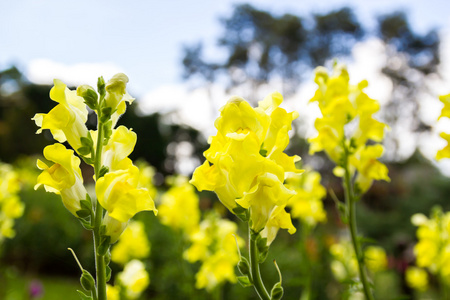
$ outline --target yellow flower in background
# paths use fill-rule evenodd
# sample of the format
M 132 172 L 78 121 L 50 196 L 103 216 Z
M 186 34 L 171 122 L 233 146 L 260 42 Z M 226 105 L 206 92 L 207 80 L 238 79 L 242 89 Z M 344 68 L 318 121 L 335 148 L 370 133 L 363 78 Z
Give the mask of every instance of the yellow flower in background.
M 136 166 L 131 165 L 128 170 L 122 170 L 111 172 L 100 178 L 96 184 L 96 193 L 100 204 L 108 211 L 109 216 L 121 222 L 126 222 L 138 212 L 148 210 L 146 211 L 152 210 L 156 214 L 157 211 L 153 201 L 150 196 L 147 189 L 143 188 L 137 188 L 139 176 L 139 171 Z
M 130 299 L 135 299 L 139 297 L 143 291 L 147 288 L 150 283 L 149 275 L 145 268 L 145 265 L 141 261 L 137 260 L 133 260 L 126 264 L 123 271 L 119 273 L 117 277 L 119 281 L 121 286 L 125 289 L 126 296 Z
M 70 91 L 62 81 L 55 79 L 54 82 L 54 86 L 50 92 L 50 98 L 59 104 L 55 107 L 47 114 L 40 113 L 35 115 L 33 119 L 37 126 L 41 127 L 36 133 L 41 133 L 43 129 L 49 129 L 56 140 L 61 143 L 67 140 L 72 147 L 77 151 L 82 146 L 80 138 L 88 135 L 86 124 L 88 112 L 83 97 L 77 96 L 76 91 Z
M 138 187 L 145 188 L 148 190 L 150 195 L 152 199 L 155 199 L 157 195 L 157 189 L 154 184 L 155 168 L 148 164 L 146 161 L 142 160 L 137 160 L 136 165 L 140 172 L 139 174 Z
M 150 253 L 150 243 L 146 235 L 144 223 L 137 221 L 131 221 L 121 236 L 119 242 L 115 245 L 113 247 L 111 251 L 111 260 L 117 263 L 124 265 L 128 262 L 133 259 L 142 259 L 148 257 Z
M 388 168 L 382 163 L 377 160 L 377 158 L 381 157 L 384 151 L 384 147 L 379 144 L 374 145 L 370 145 L 362 148 L 355 153 L 350 159 L 350 163 L 358 170 L 358 174 L 355 183 L 358 184 L 359 189 L 363 192 L 366 192 L 370 187 L 374 179 L 375 180 L 382 180 L 390 182 L 390 178 L 388 176 Z
M 110 300 L 120 300 L 120 288 L 116 286 L 112 286 L 108 284 L 107 285 L 107 299 Z
M 428 288 L 428 275 L 426 271 L 424 269 L 412 266 L 413 267 L 408 267 L 405 272 L 405 276 L 406 282 L 409 287 L 422 292 L 427 290 Z
M 441 132 L 440 135 L 440 137 L 444 139 L 447 143 L 447 144 L 444 148 L 439 150 L 436 155 L 436 159 L 439 160 L 443 159 L 444 158 L 450 158 L 450 134 L 444 133 L 446 132 Z
M 286 184 L 288 188 L 295 190 L 296 194 L 289 200 L 288 205 L 291 209 L 291 217 L 300 219 L 303 222 L 311 226 L 321 223 L 326 222 L 327 218 L 323 205 L 322 199 L 326 197 L 326 189 L 321 184 L 321 175 L 317 172 L 307 169 L 302 175 L 292 175 L 286 179 Z
M 74 155 L 74 151 L 66 149 L 62 144 L 53 144 L 44 148 L 44 157 L 48 160 L 54 162 L 54 164 L 49 166 L 39 159 L 37 162 L 37 166 L 43 171 L 38 177 L 35 189 L 36 189 L 43 185 L 46 191 L 55 193 L 61 195 L 64 206 L 74 215 L 77 216 L 77 211 L 81 210 L 80 201 L 87 199 L 87 192 L 83 184 L 83 180 L 80 168 L 80 159 Z
M 237 226 L 235 223 L 225 219 L 220 219 L 218 214 L 214 212 L 208 215 L 206 219 L 201 222 L 197 230 L 191 234 L 190 239 L 192 245 L 184 252 L 184 258 L 192 263 L 199 261 L 202 263 L 199 271 L 196 276 L 196 287 L 200 289 L 205 288 L 210 291 L 219 284 L 227 281 L 236 282 L 236 277 L 234 271 L 236 265 L 240 259 L 236 244 L 235 236 L 237 237 L 238 243 L 241 247 L 245 242 L 237 235 Z
M 22 216 L 24 212 L 24 204 L 20 200 L 18 194 L 21 188 L 18 174 L 14 168 L 11 165 L 0 162 L 0 243 L 6 238 L 13 238 L 15 235 L 14 224 L 14 220 Z
M 338 281 L 342 282 L 350 280 L 357 277 L 358 271 L 358 267 L 356 258 L 354 252 L 353 248 L 350 241 L 340 241 L 339 243 L 333 244 L 330 248 L 330 253 L 333 259 L 331 263 L 331 269 L 333 274 Z
M 339 243 L 333 244 L 330 248 L 330 253 L 333 258 L 331 265 L 331 269 L 336 279 L 341 282 L 349 281 L 358 277 L 358 265 L 354 250 L 350 241 L 340 241 Z M 364 249 L 364 260 L 367 267 L 371 272 L 375 273 L 386 270 L 387 266 L 387 256 L 385 250 L 379 246 L 369 246 Z
M 353 173 L 358 172 L 356 182 L 361 193 L 368 190 L 374 180 L 381 180 L 390 181 L 387 167 L 377 159 L 383 155 L 383 147 L 372 142 L 379 142 L 383 140 L 385 130 L 389 129 L 387 125 L 377 120 L 372 116 L 381 109 L 378 101 L 370 98 L 364 91 L 368 84 L 365 80 L 356 85 L 350 85 L 349 76 L 345 66 L 336 64 L 330 76 L 324 67 L 316 68 L 316 82 L 319 87 L 310 102 L 317 102 L 322 113 L 322 117 L 315 120 L 315 127 L 318 133 L 316 137 L 308 139 L 310 143 L 310 154 L 324 150 L 330 158 L 340 167 L 343 161 L 347 161 L 349 170 Z M 366 145 L 371 140 L 372 144 Z
M 382 248 L 378 246 L 369 246 L 365 248 L 364 253 L 364 257 L 367 268 L 372 272 L 376 273 L 384 270 L 387 268 L 388 262 L 386 253 L 383 248 Z
M 276 210 L 284 209 L 289 199 L 295 193 L 284 186 L 284 181 L 289 172 L 302 173 L 295 166 L 295 162 L 299 160 L 299 156 L 289 156 L 283 152 L 289 143 L 289 132 L 293 120 L 299 116 L 296 112 L 287 113 L 284 109 L 279 107 L 283 99 L 280 93 L 275 92 L 266 97 L 256 108 L 252 108 L 243 98 L 233 97 L 220 110 L 220 117 L 214 122 L 218 133 L 209 140 L 210 148 L 204 152 L 206 161 L 199 167 L 194 172 L 191 182 L 199 191 L 206 190 L 214 191 L 218 196 L 220 200 L 231 212 L 235 213 L 239 206 L 249 210 L 252 228 L 255 232 L 261 231 L 267 224 L 272 214 Z M 291 223 L 290 221 L 274 222 L 271 225 Z M 287 213 L 282 216 L 291 218 Z
M 195 191 L 193 186 L 189 183 L 187 178 L 182 176 L 172 179 L 173 186 L 161 196 L 158 208 L 158 215 L 162 223 L 168 226 L 181 231 L 189 235 L 194 231 L 197 230 L 200 219 L 199 200 L 198 196 Z
M 440 132 L 440 137 L 444 139 L 447 143 L 447 144 L 444 148 L 439 150 L 436 155 L 436 160 L 440 160 L 444 158 L 450 158 L 450 134 L 444 132 Z M 445 95 L 439 96 L 439 100 L 444 104 L 444 106 L 441 111 L 441 113 L 438 119 L 438 120 L 443 117 L 445 117 L 450 118 L 450 94 Z
M 414 253 L 416 256 L 416 263 L 418 267 L 424 268 L 428 269 L 431 273 L 440 277 L 448 284 L 450 284 L 450 212 L 443 213 L 439 208 L 435 208 L 429 219 L 424 214 L 416 214 L 412 216 L 411 220 L 414 225 L 418 226 L 417 233 L 416 233 L 418 241 L 414 248 Z

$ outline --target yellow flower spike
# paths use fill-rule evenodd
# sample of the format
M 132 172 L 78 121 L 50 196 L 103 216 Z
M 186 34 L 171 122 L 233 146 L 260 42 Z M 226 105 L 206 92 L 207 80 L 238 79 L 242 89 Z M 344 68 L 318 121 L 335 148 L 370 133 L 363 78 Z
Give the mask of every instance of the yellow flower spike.
M 296 194 L 289 200 L 288 205 L 291 209 L 291 217 L 300 219 L 303 222 L 312 226 L 320 222 L 326 222 L 327 218 L 326 213 L 323 207 L 322 199 L 326 196 L 326 189 L 320 184 L 321 178 L 320 173 L 309 170 L 299 176 L 295 175 L 287 178 L 286 183 L 287 187 L 296 191 Z
M 137 188 L 139 176 L 139 170 L 134 166 L 130 166 L 129 170 L 121 170 L 108 173 L 103 177 L 99 179 L 96 185 L 96 194 L 100 203 L 108 212 L 111 217 L 121 222 L 126 222 L 137 213 L 141 211 L 150 210 L 154 211 L 155 215 L 157 212 L 154 203 L 149 194 L 148 190 L 144 188 Z
M 424 269 L 416 267 L 408 267 L 405 272 L 405 277 L 407 285 L 412 288 L 422 292 L 427 290 L 428 288 L 428 275 L 426 271 Z
M 158 215 L 160 218 L 162 223 L 175 229 L 180 230 L 186 234 L 189 235 L 197 229 L 200 217 L 199 204 L 199 198 L 195 191 L 193 186 L 188 183 L 187 178 L 185 181 L 173 186 L 165 193 L 161 196 L 160 203 L 158 207 Z M 179 177 L 177 181 L 181 181 Z
M 38 159 L 37 165 L 43 172 L 38 176 L 37 183 L 34 188 L 36 189 L 43 185 L 46 191 L 56 193 L 61 195 L 63 203 L 68 210 L 74 215 L 78 217 L 76 213 L 77 211 L 81 210 L 80 201 L 86 199 L 87 192 L 83 184 L 83 180 L 79 166 L 80 164 L 80 159 L 74 155 L 73 150 L 68 150 L 61 144 L 53 144 L 44 148 L 44 158 L 55 163 L 50 167 Z
M 236 277 L 234 271 L 236 265 L 240 258 L 236 244 L 236 239 L 239 246 L 244 245 L 244 241 L 240 237 L 236 235 L 237 227 L 235 223 L 225 219 L 220 219 L 218 213 L 209 214 L 206 219 L 202 221 L 196 231 L 190 237 L 192 244 L 184 253 L 184 258 L 192 263 L 198 261 L 202 262 L 200 269 L 196 275 L 196 288 L 204 288 L 209 291 L 213 290 L 216 286 L 226 281 L 236 282 Z
M 139 297 L 143 291 L 147 288 L 150 283 L 149 275 L 145 268 L 145 265 L 141 261 L 137 260 L 132 260 L 127 264 L 122 272 L 117 275 L 121 285 L 125 288 L 125 292 L 126 296 L 130 299 L 135 299 Z
M 236 202 L 246 209 L 250 209 L 250 218 L 252 223 L 251 228 L 256 232 L 260 232 L 266 226 L 268 221 L 276 207 L 277 206 L 285 206 L 290 198 L 295 194 L 295 192 L 286 188 L 280 180 L 272 173 L 267 173 L 257 178 L 257 183 L 248 193 L 244 193 L 244 197 L 240 199 L 236 200 Z
M 55 107 L 47 114 L 36 114 L 33 119 L 40 128 L 36 133 L 41 133 L 43 129 L 49 129 L 55 139 L 62 143 L 67 140 L 72 147 L 77 151 L 82 145 L 80 139 L 82 137 L 86 137 L 88 133 L 86 124 L 88 112 L 86 106 L 82 97 L 77 96 L 76 91 L 69 90 L 64 83 L 56 79 L 54 81 L 54 86 L 50 92 L 50 98 L 59 104 Z
M 0 202 L 3 202 L 1 206 L 1 209 L 6 218 L 14 219 L 18 218 L 22 216 L 24 211 L 24 205 L 20 200 L 18 196 L 12 196 L 2 200 L 0 198 Z
M 133 259 L 142 259 L 147 257 L 150 253 L 150 245 L 145 231 L 145 227 L 143 223 L 139 221 L 131 221 L 121 236 L 118 243 L 112 248 L 111 253 L 111 260 L 117 263 L 124 265 L 128 262 Z
M 441 111 L 441 113 L 438 119 L 438 120 L 443 117 L 447 117 L 450 118 L 450 94 L 445 95 L 439 96 L 439 100 L 444 104 L 444 106 Z

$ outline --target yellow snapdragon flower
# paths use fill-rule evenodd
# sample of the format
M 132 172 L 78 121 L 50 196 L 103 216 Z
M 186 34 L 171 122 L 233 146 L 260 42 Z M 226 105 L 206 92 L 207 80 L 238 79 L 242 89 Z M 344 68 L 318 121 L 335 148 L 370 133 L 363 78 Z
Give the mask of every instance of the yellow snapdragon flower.
M 100 204 L 108 211 L 109 216 L 121 222 L 126 222 L 138 212 L 148 210 L 146 211 L 152 210 L 156 214 L 157 211 L 153 201 L 150 196 L 147 189 L 143 188 L 138 188 L 139 170 L 135 166 L 130 164 L 127 169 L 120 170 L 108 173 L 97 181 L 96 186 L 96 193 Z
M 288 134 L 293 120 L 299 116 L 296 112 L 287 113 L 284 109 L 279 107 L 282 101 L 282 96 L 278 93 L 272 93 L 259 103 L 258 107 L 252 108 L 243 98 L 233 97 L 220 110 L 221 114 L 215 122 L 217 134 L 209 139 L 210 148 L 203 153 L 207 161 L 195 170 L 191 182 L 199 191 L 206 190 L 214 191 L 222 202 L 233 214 L 239 206 L 250 210 L 251 228 L 254 232 L 259 232 L 265 228 L 273 213 L 277 212 L 277 218 L 283 217 L 287 220 L 271 224 L 286 224 L 291 223 L 289 214 L 279 214 L 277 207 L 285 207 L 288 201 L 295 193 L 284 186 L 284 181 L 288 172 L 302 173 L 295 166 L 295 162 L 299 160 L 299 156 L 289 156 L 283 152 L 288 144 L 289 140 Z M 290 233 L 296 232 L 290 226 Z
M 15 231 L 13 228 L 14 224 L 14 220 L 22 216 L 24 212 L 24 204 L 20 200 L 18 193 L 20 190 L 20 183 L 18 174 L 10 164 L 0 163 L 0 244 L 4 238 L 13 238 L 15 235 Z
M 316 68 L 316 74 L 315 81 L 319 87 L 310 102 L 317 102 L 322 113 L 322 117 L 315 120 L 315 127 L 318 133 L 316 137 L 308 139 L 310 143 L 310 154 L 324 150 L 330 158 L 340 167 L 334 173 L 342 175 L 340 168 L 344 157 L 348 156 L 349 169 L 353 172 L 358 172 L 356 183 L 362 193 L 368 190 L 374 180 L 381 180 L 390 181 L 387 167 L 377 160 L 383 153 L 383 147 L 379 144 L 367 145 L 367 141 L 381 142 L 384 136 L 384 132 L 388 126 L 372 117 L 380 108 L 378 101 L 368 97 L 364 90 L 368 85 L 367 81 L 362 81 L 356 86 L 349 84 L 349 75 L 345 67 L 341 65 L 335 65 L 331 76 L 324 67 Z
M 80 159 L 74 155 L 74 151 L 66 149 L 63 145 L 58 143 L 44 147 L 44 157 L 48 160 L 54 162 L 54 164 L 50 166 L 40 160 L 37 161 L 38 168 L 44 171 L 38 176 L 37 183 L 35 186 L 36 189 L 43 185 L 46 191 L 55 193 L 61 195 L 64 206 L 74 215 L 77 216 L 77 211 L 81 210 L 80 201 L 87 199 L 87 192 L 83 184 L 83 179 L 79 165 L 80 165 Z
M 158 215 L 160 218 L 162 223 L 168 226 L 181 231 L 189 235 L 194 231 L 197 230 L 200 219 L 199 202 L 199 198 L 195 191 L 193 186 L 189 184 L 188 179 L 184 177 L 179 176 L 174 180 L 174 185 L 166 192 L 161 196 L 160 203 L 158 207 Z
M 120 300 L 120 288 L 118 286 L 114 286 L 107 284 L 107 299 L 110 300 Z
M 330 248 L 330 252 L 333 258 L 331 265 L 331 269 L 335 277 L 338 281 L 343 282 L 357 278 L 358 278 L 358 265 L 354 250 L 350 241 L 340 241 L 339 243 L 333 244 Z M 370 271 L 374 273 L 380 272 L 386 270 L 388 262 L 387 261 L 387 256 L 385 250 L 379 246 L 369 246 L 364 249 L 364 258 L 365 264 Z
M 296 194 L 289 200 L 288 205 L 291 209 L 291 214 L 293 218 L 297 218 L 308 225 L 313 226 L 319 223 L 326 222 L 327 218 L 323 205 L 322 199 L 326 196 L 326 189 L 321 184 L 321 175 L 317 172 L 310 170 L 308 170 L 299 176 L 296 175 L 290 176 L 286 179 L 286 183 L 289 189 L 295 190 Z
M 378 272 L 385 270 L 387 268 L 388 262 L 386 253 L 383 248 L 382 248 L 378 246 L 367 246 L 364 252 L 365 262 L 367 267 L 370 271 L 375 273 Z
M 139 221 L 131 221 L 128 225 L 126 229 L 121 236 L 119 242 L 115 245 L 113 247 L 111 251 L 111 260 L 117 263 L 124 265 L 129 261 L 133 259 L 142 259 L 148 257 L 150 253 L 150 242 L 149 242 L 145 231 L 145 227 L 143 223 Z
M 126 296 L 130 299 L 134 299 L 138 298 L 147 287 L 150 283 L 149 275 L 145 268 L 145 265 L 141 261 L 137 260 L 133 260 L 126 264 L 123 271 L 119 273 L 117 277 L 119 281 L 121 286 L 125 289 Z
M 209 215 L 206 219 L 201 222 L 197 230 L 191 234 L 190 239 L 192 245 L 184 252 L 184 258 L 192 263 L 200 260 L 202 264 L 196 276 L 196 287 L 199 289 L 205 288 L 210 291 L 219 284 L 227 281 L 236 282 L 236 277 L 234 272 L 234 268 L 240 259 L 236 244 L 235 235 L 237 238 L 239 246 L 244 244 L 243 240 L 237 235 L 237 224 L 225 219 L 220 219 L 217 212 Z
M 50 92 L 50 98 L 54 101 L 60 103 L 47 114 L 37 113 L 33 119 L 37 126 L 41 127 L 36 133 L 41 133 L 43 129 L 49 129 L 56 140 L 61 143 L 65 142 L 67 140 L 72 147 L 77 151 L 82 146 L 80 138 L 88 135 L 86 124 L 88 112 L 83 97 L 77 96 L 76 91 L 70 91 L 62 81 L 55 79 L 54 82 L 54 86 Z
M 412 266 L 406 269 L 405 273 L 405 277 L 407 285 L 412 288 L 419 291 L 426 291 L 428 288 L 428 275 L 426 271 L 424 269 Z
M 411 220 L 414 225 L 418 226 L 417 233 L 416 233 L 418 241 L 414 248 L 414 253 L 416 256 L 416 263 L 418 267 L 424 268 L 428 269 L 431 273 L 440 277 L 448 284 L 450 283 L 450 212 L 443 213 L 440 209 L 436 209 L 430 218 L 428 218 L 422 214 L 416 214 L 412 216 Z

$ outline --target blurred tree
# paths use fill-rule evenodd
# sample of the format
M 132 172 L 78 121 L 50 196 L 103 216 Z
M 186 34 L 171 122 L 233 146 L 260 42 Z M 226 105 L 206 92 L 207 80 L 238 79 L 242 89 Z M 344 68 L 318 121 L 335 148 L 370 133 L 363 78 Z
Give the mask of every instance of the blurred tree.
M 292 14 L 285 14 L 278 17 L 247 4 L 236 5 L 231 16 L 220 20 L 224 29 L 224 33 L 218 40 L 218 45 L 226 50 L 227 56 L 223 62 L 206 62 L 203 53 L 202 42 L 192 46 L 185 46 L 183 62 L 185 79 L 199 79 L 209 84 L 223 79 L 227 84 L 229 90 L 243 87 L 244 91 L 239 93 L 252 95 L 247 99 L 254 100 L 260 86 L 272 80 L 282 80 L 283 89 L 282 93 L 287 96 L 295 92 L 308 70 L 324 62 L 328 58 L 341 55 L 346 55 L 350 52 L 353 43 L 363 37 L 363 30 L 352 10 L 347 7 L 324 14 L 313 15 L 312 26 L 308 26 L 308 20 Z
M 378 36 L 385 44 L 386 60 L 381 72 L 392 81 L 392 91 L 390 99 L 383 111 L 384 117 L 392 129 L 386 140 L 388 158 L 392 160 L 405 159 L 405 154 L 400 152 L 402 140 L 398 137 L 410 135 L 412 143 L 415 143 L 414 147 L 410 147 L 412 152 L 417 147 L 418 139 L 418 134 L 431 129 L 430 125 L 425 124 L 420 117 L 420 111 L 421 99 L 430 92 L 427 83 L 429 79 L 437 75 L 440 58 L 439 48 L 440 40 L 436 31 L 432 30 L 422 35 L 414 32 L 409 23 L 407 16 L 402 12 L 396 12 L 378 17 Z

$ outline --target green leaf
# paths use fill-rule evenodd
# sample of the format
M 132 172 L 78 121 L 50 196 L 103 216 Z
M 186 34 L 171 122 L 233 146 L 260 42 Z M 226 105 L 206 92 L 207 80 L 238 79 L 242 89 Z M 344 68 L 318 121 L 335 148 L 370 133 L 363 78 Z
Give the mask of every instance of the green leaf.
M 85 156 L 91 154 L 91 148 L 89 147 L 83 146 L 79 148 L 78 147 L 77 151 L 80 155 Z
M 99 174 L 98 179 L 102 177 L 109 172 L 109 168 L 105 166 L 102 166 L 99 172 Z
M 102 99 L 104 98 L 106 93 L 105 84 L 104 78 L 101 75 L 98 79 L 97 86 L 98 93 L 100 94 L 100 98 Z
M 79 290 L 77 290 L 78 293 L 81 299 L 82 300 L 93 300 L 92 296 L 87 296 L 89 295 L 83 294 L 85 293 Z
M 110 121 L 112 113 L 112 108 L 110 107 L 105 107 L 101 109 L 101 117 L 100 119 L 101 123 L 106 123 L 109 119 Z
M 84 228 L 88 230 L 92 230 L 94 228 L 91 224 L 91 222 L 84 219 L 82 218 L 80 218 L 78 219 Z
M 244 287 L 249 287 L 253 285 L 248 276 L 238 276 L 236 277 L 239 283 Z
M 97 254 L 101 256 L 105 256 L 108 250 L 109 250 L 111 237 L 109 236 L 103 236 L 100 244 L 98 248 L 97 249 Z
M 250 268 L 248 260 L 245 257 L 241 257 L 241 260 L 239 261 L 237 266 L 242 275 L 245 275 L 250 276 Z
M 279 300 L 283 297 L 284 291 L 283 287 L 282 287 L 280 282 L 277 282 L 273 287 L 271 291 L 271 300 Z
M 248 222 L 249 218 L 250 218 L 249 211 L 249 210 L 244 208 L 237 204 L 237 205 L 232 211 L 238 218 L 244 222 Z
M 103 124 L 104 133 L 104 137 L 103 144 L 106 146 L 112 134 L 112 122 L 110 119 L 109 121 Z
M 80 140 L 82 145 L 86 147 L 93 148 L 93 142 L 92 138 L 89 133 L 89 135 L 86 137 L 81 137 Z
M 87 291 L 94 291 L 95 289 L 95 281 L 91 274 L 86 270 L 83 270 L 80 280 L 80 282 L 83 288 Z
M 106 266 L 106 271 L 105 269 L 106 273 L 106 282 L 108 282 L 111 278 L 112 271 L 110 267 L 108 266 Z
M 80 209 L 82 210 L 78 210 L 76 213 L 78 217 L 83 219 L 89 217 L 91 215 L 91 211 L 86 209 Z
M 85 163 L 89 165 L 93 165 L 94 163 L 94 159 L 92 158 L 86 157 L 81 155 L 81 157 Z

